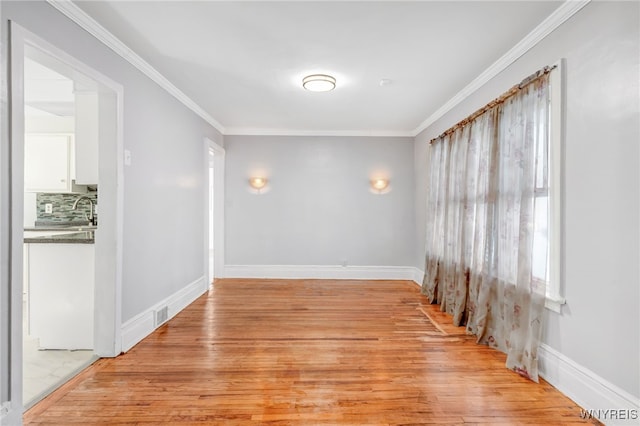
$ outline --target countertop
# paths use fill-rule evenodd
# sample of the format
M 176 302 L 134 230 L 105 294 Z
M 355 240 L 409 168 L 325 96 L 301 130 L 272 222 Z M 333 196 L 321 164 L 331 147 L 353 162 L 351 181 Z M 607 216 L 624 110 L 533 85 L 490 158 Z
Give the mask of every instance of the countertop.
M 53 221 L 49 220 L 36 220 L 33 226 L 25 226 L 23 230 L 28 231 L 79 231 L 92 230 L 98 227 L 90 224 L 90 222 L 82 220 Z
M 42 231 L 46 231 L 67 232 L 94 231 L 98 226 L 84 225 L 82 226 L 42 226 L 28 227 L 24 227 L 24 232 L 35 231 L 37 232 Z
M 24 239 L 24 243 L 31 244 L 93 244 L 95 241 L 93 231 L 77 232 L 70 231 L 72 232 L 62 234 L 42 236 L 26 237 Z M 58 228 L 55 230 L 59 231 L 62 229 Z M 43 230 L 41 227 L 36 230 Z

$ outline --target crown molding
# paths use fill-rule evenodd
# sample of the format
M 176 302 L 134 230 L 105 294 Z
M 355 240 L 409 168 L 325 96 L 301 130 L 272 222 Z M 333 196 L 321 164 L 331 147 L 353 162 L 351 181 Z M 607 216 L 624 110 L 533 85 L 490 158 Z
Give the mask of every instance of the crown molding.
M 438 120 L 473 93 L 513 63 L 592 0 L 567 0 L 547 18 L 517 44 L 413 130 L 409 131 L 360 131 L 318 130 L 268 129 L 252 128 L 225 128 L 201 107 L 173 84 L 157 70 L 81 9 L 70 0 L 45 0 L 52 6 L 69 18 L 143 73 L 224 135 L 325 136 L 414 137 Z
M 524 38 L 453 97 L 443 105 L 411 132 L 412 136 L 416 136 L 446 114 L 485 84 L 504 70 L 527 52 L 553 31 L 566 21 L 590 2 L 592 0 L 567 0 Z
M 201 107 L 173 84 L 157 70 L 127 46 L 114 35 L 87 14 L 70 0 L 45 0 L 52 6 L 88 32 L 113 51 L 131 64 L 152 80 L 221 133 L 224 134 L 224 127 Z
M 224 135 L 237 136 L 331 136 L 354 137 L 414 137 L 412 131 L 371 131 L 349 130 L 303 130 L 281 129 L 257 128 L 239 128 L 227 127 Z

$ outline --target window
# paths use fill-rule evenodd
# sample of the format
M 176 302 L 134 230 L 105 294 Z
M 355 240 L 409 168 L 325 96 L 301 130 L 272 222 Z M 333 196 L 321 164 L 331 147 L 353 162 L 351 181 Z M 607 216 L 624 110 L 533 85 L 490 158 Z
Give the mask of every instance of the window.
M 561 290 L 562 266 L 562 183 L 563 123 L 563 90 L 564 60 L 560 60 L 550 75 L 550 115 L 549 144 L 547 150 L 549 169 L 546 174 L 546 186 L 542 185 L 540 193 L 536 198 L 536 236 L 540 240 L 534 240 L 535 255 L 534 260 L 534 277 L 537 278 L 542 272 L 541 268 L 535 269 L 536 262 L 541 263 L 538 257 L 546 251 L 546 269 L 544 273 L 547 282 L 546 293 L 547 300 L 546 307 L 560 313 L 560 306 L 565 303 Z M 538 221 L 540 219 L 540 237 L 537 231 Z
M 532 268 L 533 284 L 546 285 L 546 308 L 560 313 L 560 306 L 565 303 L 560 290 L 561 276 L 561 198 L 562 128 L 562 62 L 560 60 L 550 74 L 549 121 L 548 138 L 540 137 L 536 146 L 536 177 L 534 218 L 534 234 Z M 541 161 L 544 157 L 548 161 Z

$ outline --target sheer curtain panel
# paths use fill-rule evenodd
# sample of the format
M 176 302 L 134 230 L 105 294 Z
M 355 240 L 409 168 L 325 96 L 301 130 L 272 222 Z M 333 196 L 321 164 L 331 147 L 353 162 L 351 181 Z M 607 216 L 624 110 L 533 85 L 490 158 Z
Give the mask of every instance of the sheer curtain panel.
M 538 378 L 537 355 L 541 334 L 548 266 L 547 221 L 549 118 L 549 70 L 545 69 L 535 75 L 525 84 L 512 89 L 508 94 L 435 140 L 430 147 L 430 183 L 427 211 L 427 239 L 425 273 L 422 290 L 431 302 L 440 304 L 441 310 L 451 314 L 455 325 L 465 325 L 468 332 L 477 336 L 477 341 L 507 352 L 507 367 L 537 382 Z

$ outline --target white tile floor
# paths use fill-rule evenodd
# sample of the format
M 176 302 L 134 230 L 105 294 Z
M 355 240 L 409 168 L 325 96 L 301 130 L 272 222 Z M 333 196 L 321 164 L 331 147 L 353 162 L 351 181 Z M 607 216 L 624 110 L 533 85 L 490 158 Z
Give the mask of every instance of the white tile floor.
M 25 409 L 29 408 L 70 379 L 96 360 L 97 358 L 91 350 L 79 350 L 75 351 L 63 350 L 38 350 L 38 339 L 28 336 L 25 325 L 23 336 L 23 400 Z

